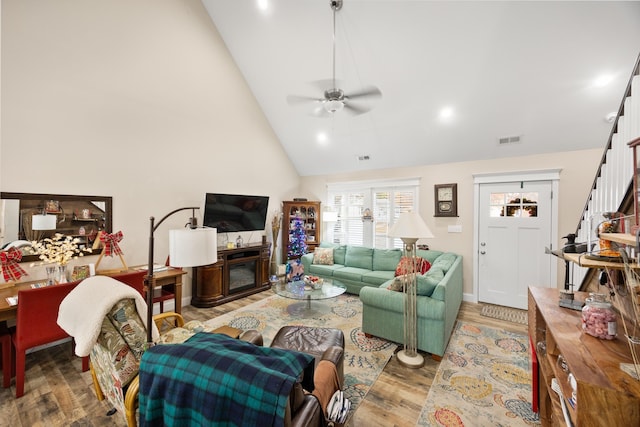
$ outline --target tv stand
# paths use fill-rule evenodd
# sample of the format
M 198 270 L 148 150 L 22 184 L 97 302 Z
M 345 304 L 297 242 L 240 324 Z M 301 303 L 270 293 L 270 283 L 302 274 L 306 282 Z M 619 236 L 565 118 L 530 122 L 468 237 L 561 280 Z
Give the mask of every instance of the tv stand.
M 223 247 L 218 247 L 218 260 L 215 264 L 199 267 L 194 267 L 192 287 L 192 294 L 191 305 L 201 308 L 206 308 L 215 306 L 247 296 L 271 288 L 268 280 L 270 257 L 270 244 L 250 244 L 239 248 L 228 249 Z

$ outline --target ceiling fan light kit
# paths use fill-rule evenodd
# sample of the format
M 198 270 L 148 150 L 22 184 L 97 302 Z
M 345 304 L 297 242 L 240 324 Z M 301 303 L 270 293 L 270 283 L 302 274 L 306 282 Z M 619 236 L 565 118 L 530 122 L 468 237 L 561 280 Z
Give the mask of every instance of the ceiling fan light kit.
M 343 101 L 342 101 L 335 99 L 334 100 L 328 99 L 324 104 L 324 108 L 327 112 L 332 113 L 334 113 L 343 109 L 344 105 Z
M 323 108 L 315 110 L 315 115 L 322 117 L 332 116 L 343 109 L 354 115 L 360 114 L 368 112 L 371 109 L 364 106 L 354 105 L 352 102 L 357 99 L 372 98 L 377 98 L 381 97 L 381 92 L 376 86 L 367 86 L 360 91 L 349 94 L 345 94 L 343 90 L 337 87 L 335 74 L 336 66 L 336 12 L 342 8 L 343 4 L 343 0 L 330 0 L 330 5 L 333 15 L 333 37 L 332 41 L 333 45 L 332 56 L 332 72 L 331 87 L 324 90 L 324 96 L 320 98 L 306 97 L 291 95 L 287 97 L 289 104 L 296 104 L 309 101 L 321 103 Z

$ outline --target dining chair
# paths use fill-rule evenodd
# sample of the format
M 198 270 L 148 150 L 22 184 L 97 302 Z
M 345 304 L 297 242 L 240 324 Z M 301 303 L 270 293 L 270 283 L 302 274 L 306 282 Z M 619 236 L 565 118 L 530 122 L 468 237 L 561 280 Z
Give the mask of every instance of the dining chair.
M 2 356 L 3 378 L 3 387 L 7 388 L 10 386 L 12 370 L 11 359 L 12 348 L 11 347 L 11 337 L 5 323 L 4 325 L 0 325 L 0 344 L 2 348 Z
M 146 301 L 144 286 L 144 280 L 147 274 L 147 270 L 141 270 L 139 271 L 129 272 L 115 275 L 111 275 L 111 277 L 132 287 L 139 291 Z M 157 288 L 154 290 L 153 303 L 160 303 L 160 313 L 164 312 L 164 301 L 175 299 L 175 291 L 163 288 Z
M 57 325 L 58 311 L 61 302 L 80 282 L 71 283 L 54 285 L 40 288 L 22 290 L 18 291 L 18 301 L 15 330 L 11 336 L 12 341 L 15 352 L 16 397 L 21 397 L 24 393 L 25 365 L 26 351 L 34 347 L 55 342 L 70 336 Z M 89 357 L 82 357 L 82 372 L 89 370 Z
M 134 288 L 139 292 L 141 296 L 145 297 L 144 284 L 144 280 L 146 276 L 147 272 L 146 270 L 137 270 L 139 271 L 128 272 L 120 274 L 111 275 L 111 277 Z

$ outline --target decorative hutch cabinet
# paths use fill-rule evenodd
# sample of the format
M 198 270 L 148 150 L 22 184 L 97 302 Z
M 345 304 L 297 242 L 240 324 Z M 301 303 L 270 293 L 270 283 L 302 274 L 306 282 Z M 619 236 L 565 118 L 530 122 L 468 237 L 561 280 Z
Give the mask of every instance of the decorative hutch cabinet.
M 299 218 L 303 223 L 306 236 L 307 252 L 313 252 L 320 242 L 321 234 L 321 214 L 319 201 L 283 201 L 282 249 L 282 262 L 286 262 L 286 260 L 292 258 L 288 256 L 288 243 L 292 235 L 295 219 Z

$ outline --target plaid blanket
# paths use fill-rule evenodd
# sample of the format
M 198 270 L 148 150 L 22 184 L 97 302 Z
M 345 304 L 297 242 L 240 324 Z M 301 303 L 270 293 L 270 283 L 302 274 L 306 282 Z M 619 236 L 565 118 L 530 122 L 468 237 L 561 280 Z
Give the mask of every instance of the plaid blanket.
M 243 426 L 283 426 L 286 406 L 289 394 L 293 385 L 303 371 L 305 380 L 303 387 L 309 391 L 313 390 L 314 357 L 310 355 L 289 350 L 261 347 L 220 334 L 198 333 L 183 344 L 157 345 L 145 352 L 141 360 L 139 374 L 140 381 L 139 402 L 140 425 L 185 426 L 190 425 Z

